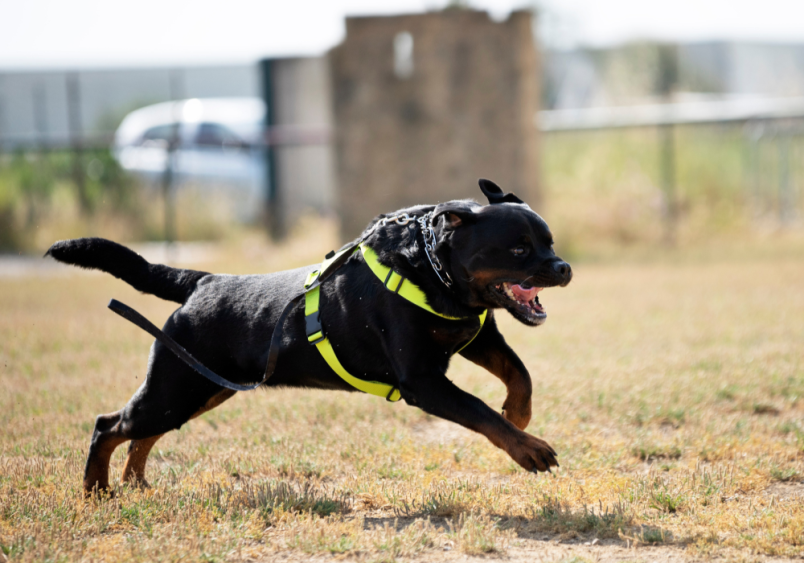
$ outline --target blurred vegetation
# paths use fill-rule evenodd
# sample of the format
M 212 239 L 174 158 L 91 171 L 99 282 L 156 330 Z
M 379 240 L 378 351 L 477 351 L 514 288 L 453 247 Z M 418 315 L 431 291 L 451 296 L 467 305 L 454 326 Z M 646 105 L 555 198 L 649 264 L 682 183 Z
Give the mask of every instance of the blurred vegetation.
M 32 250 L 38 247 L 39 233 L 60 231 L 73 232 L 84 232 L 99 223 L 123 222 L 134 236 L 148 234 L 144 224 L 139 221 L 141 203 L 134 180 L 124 172 L 108 150 L 86 150 L 79 157 L 68 151 L 17 152 L 0 156 L 0 250 Z M 79 172 L 81 176 L 80 182 L 76 182 Z
M 548 134 L 543 139 L 544 206 L 540 211 L 555 233 L 558 250 L 568 257 L 598 256 L 627 247 L 654 249 L 664 242 L 668 199 L 662 188 L 660 173 L 659 133 L 655 128 Z M 752 147 L 741 125 L 683 126 L 675 128 L 677 231 L 676 244 L 682 249 L 717 239 L 754 238 L 759 235 L 799 227 L 803 210 L 801 189 L 795 179 L 804 177 L 803 145 L 800 138 L 791 138 L 788 159 L 791 191 L 783 204 L 780 198 L 780 164 L 779 147 L 775 138 L 766 139 Z M 782 223 L 780 209 L 784 204 L 788 221 Z
M 101 236 L 123 241 L 164 240 L 164 200 L 159 183 L 145 183 L 123 170 L 109 149 L 84 150 L 79 156 L 69 150 L 25 152 L 21 150 L 11 154 L 0 154 L 0 252 L 17 252 L 40 253 L 56 240 L 82 236 Z M 217 200 L 214 194 L 200 193 L 190 185 L 182 185 L 176 196 L 178 237 L 183 240 L 218 240 L 237 229 L 232 226 L 226 203 Z
M 660 179 L 659 132 L 649 129 L 547 134 L 543 139 L 542 165 L 545 190 L 544 202 L 538 209 L 556 234 L 557 248 L 565 259 L 608 257 L 627 248 L 648 254 L 664 244 L 668 201 Z M 800 228 L 804 201 L 800 179 L 804 178 L 804 138 L 767 135 L 754 145 L 742 125 L 711 126 L 677 127 L 675 131 L 676 160 L 677 248 L 688 249 L 713 240 L 748 240 L 783 230 L 790 231 Z M 21 152 L 0 155 L 0 251 L 41 252 L 55 240 L 92 234 L 124 241 L 161 240 L 164 232 L 164 201 L 158 185 L 145 185 L 124 171 L 108 150 L 83 151 L 78 165 L 69 151 Z M 199 192 L 184 184 L 177 193 L 178 240 L 218 240 L 234 236 L 248 228 L 233 221 L 222 190 Z M 788 164 L 788 193 L 783 196 L 783 161 Z M 83 190 L 78 189 L 78 171 L 83 178 Z

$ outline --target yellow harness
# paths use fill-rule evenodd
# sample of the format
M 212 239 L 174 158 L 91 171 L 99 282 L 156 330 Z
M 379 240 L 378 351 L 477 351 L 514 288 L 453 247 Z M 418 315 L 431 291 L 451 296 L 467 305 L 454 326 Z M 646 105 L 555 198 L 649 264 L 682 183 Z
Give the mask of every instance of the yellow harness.
M 366 393 L 386 398 L 389 402 L 397 402 L 401 397 L 400 391 L 392 385 L 379 382 L 362 380 L 348 373 L 339 361 L 328 338 L 324 335 L 319 318 L 320 286 L 314 282 L 347 252 L 356 252 L 357 248 L 349 247 L 325 260 L 318 269 L 309 274 L 304 284 L 305 294 L 305 313 L 308 341 L 316 346 L 323 358 L 334 372 L 353 387 Z M 424 292 L 417 286 L 389 267 L 382 265 L 375 251 L 362 242 L 359 248 L 367 265 L 382 282 L 386 288 L 427 311 L 440 317 L 452 320 L 463 320 L 460 318 L 447 316 L 437 312 L 429 306 Z M 488 312 L 484 310 L 479 316 L 480 326 L 477 332 L 458 352 L 470 344 L 477 337 L 485 322 Z

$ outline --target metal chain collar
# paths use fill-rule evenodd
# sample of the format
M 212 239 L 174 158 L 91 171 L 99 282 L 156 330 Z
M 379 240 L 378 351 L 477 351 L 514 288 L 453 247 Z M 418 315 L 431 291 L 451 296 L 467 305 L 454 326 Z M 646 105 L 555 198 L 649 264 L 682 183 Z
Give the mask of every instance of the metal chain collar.
M 444 270 L 442 265 L 435 252 L 437 241 L 436 235 L 432 225 L 433 217 L 432 211 L 420 217 L 405 213 L 391 217 L 383 217 L 376 223 L 366 235 L 367 236 L 373 233 L 376 229 L 389 223 L 395 223 L 402 226 L 406 225 L 414 220 L 418 222 L 421 230 L 424 242 L 425 253 L 434 271 L 439 279 L 446 287 L 451 288 L 453 282 L 448 273 Z
M 437 241 L 434 229 L 432 224 L 433 218 L 433 212 L 430 212 L 417 219 L 421 229 L 425 246 L 425 253 L 440 281 L 445 284 L 450 289 L 453 282 L 448 273 L 443 269 L 442 265 L 435 252 Z M 440 274 L 443 273 L 444 277 Z

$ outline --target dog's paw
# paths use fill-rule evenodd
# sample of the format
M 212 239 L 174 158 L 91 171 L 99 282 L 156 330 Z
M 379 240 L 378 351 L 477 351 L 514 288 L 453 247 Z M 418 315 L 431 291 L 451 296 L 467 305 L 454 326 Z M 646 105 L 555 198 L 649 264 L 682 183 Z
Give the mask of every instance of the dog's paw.
M 511 454 L 512 458 L 521 466 L 528 471 L 535 472 L 541 471 L 550 472 L 552 467 L 558 467 L 557 455 L 555 451 L 547 442 L 529 434 L 523 432 L 516 442 L 514 450 Z

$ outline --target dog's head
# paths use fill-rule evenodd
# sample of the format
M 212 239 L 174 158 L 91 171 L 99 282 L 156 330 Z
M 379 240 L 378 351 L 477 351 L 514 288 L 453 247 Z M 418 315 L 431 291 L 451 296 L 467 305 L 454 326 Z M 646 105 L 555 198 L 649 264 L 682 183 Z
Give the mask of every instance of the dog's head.
M 513 193 L 505 194 L 496 184 L 487 180 L 479 180 L 480 188 L 489 200 L 489 205 L 482 206 L 470 201 L 451 201 L 436 207 L 434 220 L 441 233 L 441 245 L 450 249 L 438 254 L 445 259 L 462 301 L 472 306 L 488 308 L 504 308 L 525 325 L 538 326 L 546 320 L 546 312 L 539 300 L 539 294 L 545 287 L 566 286 L 572 279 L 572 267 L 554 254 L 552 234 L 545 221 Z

